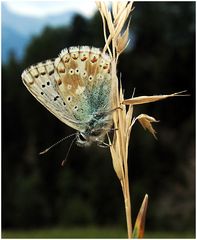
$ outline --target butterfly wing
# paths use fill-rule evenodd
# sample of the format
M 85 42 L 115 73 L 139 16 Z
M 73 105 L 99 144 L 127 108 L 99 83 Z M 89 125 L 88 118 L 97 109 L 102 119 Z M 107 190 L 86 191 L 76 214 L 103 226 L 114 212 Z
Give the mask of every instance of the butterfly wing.
M 76 119 L 85 123 L 90 123 L 94 117 L 94 115 L 100 112 L 106 112 L 112 110 L 111 103 L 111 65 L 110 67 L 111 60 L 108 55 L 104 54 L 97 48 L 91 48 L 87 46 L 80 47 L 71 47 L 68 49 L 63 49 L 59 56 L 55 61 L 55 67 L 58 73 L 61 77 L 61 80 L 58 86 L 58 91 L 63 95 L 64 101 L 68 104 Z
M 83 128 L 83 124 L 76 120 L 74 116 L 67 105 L 64 99 L 58 91 L 58 86 L 60 79 L 60 77 L 54 66 L 54 61 L 50 60 L 45 61 L 47 62 L 42 62 L 35 65 L 25 70 L 22 74 L 22 78 L 23 82 L 32 95 L 45 107 L 61 121 L 71 127 L 77 130 L 81 131 Z
M 85 46 L 81 47 L 71 47 L 68 49 L 64 49 L 54 61 L 48 60 L 46 62 L 42 62 L 32 66 L 23 72 L 22 79 L 27 88 L 38 101 L 42 104 L 52 113 L 63 122 L 69 126 L 81 132 L 85 131 L 95 117 L 95 114 L 106 112 L 111 110 L 111 79 L 110 64 L 111 60 L 108 55 L 103 55 L 98 48 L 92 48 Z

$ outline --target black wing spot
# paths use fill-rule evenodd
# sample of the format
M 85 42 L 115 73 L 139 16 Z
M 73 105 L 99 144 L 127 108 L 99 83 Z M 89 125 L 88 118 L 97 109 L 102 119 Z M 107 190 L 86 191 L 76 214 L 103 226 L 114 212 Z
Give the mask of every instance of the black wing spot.
M 42 88 L 45 88 L 45 84 L 42 84 Z
M 71 98 L 73 97 L 69 96 L 67 97 L 67 101 L 71 102 L 70 101 L 73 99 Z
M 56 96 L 55 98 L 54 96 L 54 101 L 56 101 L 59 97 L 60 96 Z
M 41 91 L 41 95 L 44 95 L 43 91 L 42 93 Z
M 77 111 L 78 110 L 78 106 L 74 106 L 74 111 Z
M 48 74 L 51 76 L 54 72 L 54 70 L 51 70 L 51 72 L 50 70 Z
M 49 80 L 47 83 L 48 87 L 50 84 Z

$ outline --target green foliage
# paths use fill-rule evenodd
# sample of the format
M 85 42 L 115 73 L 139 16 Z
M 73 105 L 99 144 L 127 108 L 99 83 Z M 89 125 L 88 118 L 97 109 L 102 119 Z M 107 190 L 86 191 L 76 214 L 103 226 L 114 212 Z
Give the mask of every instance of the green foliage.
M 108 150 L 95 147 L 84 149 L 73 146 L 64 168 L 61 167 L 61 162 L 64 158 L 69 147 L 69 140 L 43 156 L 38 156 L 39 152 L 60 138 L 73 133 L 71 129 L 60 122 L 39 104 L 27 91 L 23 85 L 20 76 L 23 69 L 32 64 L 42 60 L 55 57 L 63 48 L 76 45 L 90 45 L 100 47 L 104 46 L 101 19 L 97 13 L 92 19 L 88 20 L 79 15 L 75 16 L 72 23 L 69 27 L 45 28 L 40 36 L 33 37 L 31 42 L 27 48 L 22 62 L 18 63 L 12 53 L 8 64 L 2 67 L 2 153 L 2 220 L 3 228 L 17 228 L 78 225 L 125 225 L 123 202 L 119 184 L 113 171 L 111 161 Z M 150 198 L 147 219 L 146 229 L 152 228 L 174 230 L 194 230 L 194 118 L 195 50 L 195 4 L 191 2 L 176 2 L 144 3 L 136 2 L 131 23 L 131 29 L 132 47 L 120 58 L 119 69 L 122 74 L 123 85 L 126 89 L 126 96 L 130 96 L 135 86 L 137 95 L 146 95 L 171 93 L 187 89 L 192 97 L 171 99 L 160 103 L 153 103 L 147 106 L 140 107 L 137 111 L 147 113 L 161 120 L 157 128 L 159 141 L 157 142 L 136 125 L 132 134 L 129 168 L 131 181 L 132 206 L 134 219 L 140 207 L 142 197 L 147 192 Z M 124 234 L 117 235 L 123 238 Z
M 2 233 L 2 237 L 5 238 L 126 238 L 125 229 L 121 228 L 110 227 L 100 228 L 102 227 L 89 226 L 91 227 L 86 227 L 60 228 L 53 228 L 47 229 L 49 228 L 38 230 L 23 230 L 7 231 L 3 231 Z M 157 239 L 160 238 L 194 238 L 194 233 L 190 232 L 168 232 L 164 231 L 166 232 L 146 232 L 145 238 L 155 238 Z

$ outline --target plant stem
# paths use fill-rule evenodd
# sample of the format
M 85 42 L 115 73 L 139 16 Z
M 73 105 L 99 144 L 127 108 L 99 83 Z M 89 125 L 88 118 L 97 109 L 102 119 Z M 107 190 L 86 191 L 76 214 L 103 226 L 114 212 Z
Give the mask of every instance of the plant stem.
M 132 225 L 131 212 L 131 208 L 130 193 L 129 186 L 128 171 L 125 175 L 124 184 L 121 180 L 122 189 L 124 198 L 125 208 L 126 218 L 127 226 L 128 238 L 132 238 Z

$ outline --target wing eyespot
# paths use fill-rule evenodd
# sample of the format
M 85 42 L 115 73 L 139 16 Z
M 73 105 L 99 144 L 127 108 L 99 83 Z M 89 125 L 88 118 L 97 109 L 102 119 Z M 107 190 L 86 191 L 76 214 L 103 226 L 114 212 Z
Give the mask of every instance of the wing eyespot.
M 88 79 L 90 82 L 93 80 L 93 76 L 91 74 Z
M 77 67 L 75 70 L 75 74 L 79 75 L 80 71 Z
M 75 74 L 74 73 L 74 70 L 72 69 L 70 69 L 68 73 L 71 75 Z
M 68 96 L 67 99 L 68 102 L 71 102 L 72 100 L 72 96 Z

